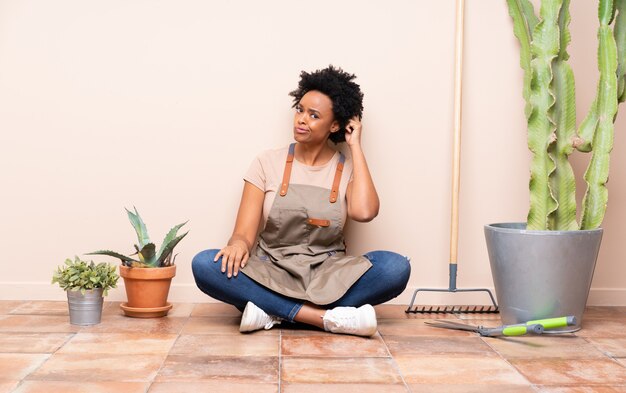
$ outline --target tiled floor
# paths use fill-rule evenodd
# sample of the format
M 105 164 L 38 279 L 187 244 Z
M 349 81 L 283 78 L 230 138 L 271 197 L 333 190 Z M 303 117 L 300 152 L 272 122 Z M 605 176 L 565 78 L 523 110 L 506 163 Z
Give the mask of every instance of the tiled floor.
M 366 393 L 433 392 L 626 392 L 626 307 L 590 307 L 584 317 L 584 328 L 575 334 L 514 338 L 481 338 L 472 333 L 438 329 L 424 325 L 429 315 L 404 313 L 404 306 L 390 305 L 377 306 L 380 332 L 370 339 L 330 334 L 320 331 L 277 328 L 243 335 L 238 332 L 240 313 L 232 307 L 218 304 L 176 304 L 168 317 L 157 319 L 136 319 L 123 317 L 117 303 L 106 303 L 101 324 L 89 327 L 70 326 L 65 302 L 0 301 L 0 392 L 90 392 L 149 392 L 153 393 L 202 392 Z M 498 316 L 483 316 L 483 320 L 468 314 L 448 317 L 475 324 L 494 325 L 499 323 Z

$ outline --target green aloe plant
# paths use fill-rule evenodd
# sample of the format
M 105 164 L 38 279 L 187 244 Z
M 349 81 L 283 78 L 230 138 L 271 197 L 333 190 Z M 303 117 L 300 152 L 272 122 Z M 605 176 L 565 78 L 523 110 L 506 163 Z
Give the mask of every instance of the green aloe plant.
M 569 30 L 570 16 L 569 10 L 570 0 L 542 0 L 538 16 L 530 0 L 507 0 L 509 11 L 514 23 L 514 33 L 520 43 L 520 63 L 524 73 L 523 95 L 526 101 L 525 112 L 528 124 L 528 146 L 532 153 L 530 188 L 530 207 L 527 222 L 527 230 L 563 230 L 594 229 L 600 226 L 604 217 L 608 198 L 607 184 L 609 168 L 609 155 L 613 146 L 614 124 L 619 104 L 626 99 L 625 81 L 626 71 L 626 0 L 598 0 L 598 60 L 599 78 L 596 96 L 586 116 L 577 129 L 576 123 L 575 84 L 573 72 L 568 63 L 567 46 L 571 39 Z M 575 195 L 575 177 L 568 158 L 575 149 L 582 152 L 591 152 L 592 156 L 584 176 L 587 188 L 582 204 L 581 221 L 577 222 L 577 205 Z
M 130 267 L 139 267 L 143 268 L 148 267 L 162 267 L 174 265 L 176 255 L 173 254 L 174 247 L 189 233 L 187 232 L 177 237 L 178 230 L 188 222 L 185 222 L 177 225 L 170 229 L 163 241 L 157 253 L 155 244 L 151 242 L 146 226 L 139 214 L 135 207 L 133 212 L 126 209 L 129 219 L 137 235 L 138 243 L 133 246 L 137 252 L 128 256 L 109 250 L 100 250 L 89 253 L 86 255 L 106 255 L 121 259 L 123 265 Z M 131 258 L 131 256 L 136 256 L 136 258 Z

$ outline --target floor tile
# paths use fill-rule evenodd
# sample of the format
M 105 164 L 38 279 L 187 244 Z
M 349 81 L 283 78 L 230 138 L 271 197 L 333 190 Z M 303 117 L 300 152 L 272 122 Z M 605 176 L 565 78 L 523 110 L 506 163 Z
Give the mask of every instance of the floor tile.
M 626 307 L 622 306 L 622 307 L 593 306 L 592 306 L 588 306 L 585 310 L 583 316 L 583 320 L 600 319 L 622 319 L 626 318 Z
M 626 392 L 626 386 L 571 386 L 553 387 L 537 386 L 538 392 L 543 393 L 622 393 Z
M 495 326 L 502 325 L 501 314 L 499 313 L 463 313 L 459 314 L 456 314 L 458 317 L 460 319 L 469 324 L 471 320 L 494 321 Z
M 591 319 L 587 321 L 583 319 L 582 329 L 575 333 L 577 336 L 584 337 L 620 338 L 626 338 L 626 329 L 623 328 L 626 323 L 626 318 L 621 320 L 617 319 L 599 319 Z
M 441 355 L 437 356 L 393 356 L 406 382 L 410 384 L 439 384 L 498 385 L 528 385 L 528 381 L 504 360 L 496 357 L 487 357 L 483 355 L 466 355 L 460 356 Z
M 237 336 L 231 335 L 211 335 L 203 334 L 201 335 L 181 335 L 170 352 L 171 355 L 207 356 L 216 356 L 220 357 L 231 356 L 279 356 L 279 335 L 245 335 L 241 334 Z
M 241 335 L 239 328 L 241 317 L 222 317 L 218 318 L 208 317 L 190 317 L 182 330 L 182 334 L 204 334 L 233 335 Z M 249 334 L 257 336 L 260 335 L 280 335 L 280 329 L 274 328 L 275 329 L 257 331 Z
M 472 332 L 438 328 L 426 325 L 425 322 L 433 320 L 423 319 L 410 319 L 406 320 L 396 319 L 382 319 L 378 321 L 378 330 L 382 336 L 440 336 L 451 337 L 449 336 L 465 337 L 476 336 L 476 334 Z
M 7 393 L 14 392 L 15 387 L 18 385 L 19 381 L 15 380 L 16 381 L 10 381 L 0 380 L 0 393 Z
M 283 383 L 281 386 L 281 393 L 338 393 L 336 392 L 346 393 L 407 393 L 408 391 L 407 387 L 403 384 L 343 384 L 335 383 L 317 384 L 313 383 L 309 384 L 287 383 Z
M 385 336 L 384 340 L 393 356 L 416 356 L 439 355 L 447 354 L 452 355 L 470 355 L 497 356 L 495 352 L 483 341 L 478 337 L 441 337 L 419 336 L 412 337 L 402 336 Z
M 68 316 L 27 315 L 5 315 L 0 317 L 0 332 L 20 332 L 18 333 L 32 332 L 68 333 L 80 331 L 81 327 L 76 325 L 70 325 Z
M 13 353 L 0 353 L 0 380 L 17 380 L 25 377 L 34 371 L 51 356 L 48 354 L 35 354 Z
M 169 355 L 166 360 L 156 379 L 156 382 L 190 381 L 225 380 L 253 383 L 276 383 L 278 379 L 278 357 L 225 357 L 201 356 Z
M 119 355 L 97 354 L 74 354 L 54 354 L 36 371 L 28 376 L 27 380 L 62 381 L 79 381 L 83 382 L 106 381 L 131 382 L 149 382 L 154 378 L 165 357 L 164 355 Z
M 147 393 L 178 393 L 201 392 L 217 392 L 240 393 L 278 393 L 278 384 L 245 382 L 236 382 L 220 380 L 221 381 L 187 382 L 154 382 Z
M 603 353 L 584 339 L 570 334 L 563 334 L 565 335 L 551 336 L 545 335 L 521 337 L 495 338 L 483 338 L 484 341 L 501 355 L 506 358 L 562 358 L 566 359 L 581 358 L 599 358 L 604 357 Z
M 291 383 L 373 383 L 396 384 L 402 383 L 402 380 L 394 365 L 392 360 L 387 358 L 325 358 L 323 361 L 318 358 L 304 358 L 286 357 L 282 359 L 282 369 L 281 374 L 282 380 Z
M 481 316 L 477 315 L 466 315 L 468 316 L 462 315 L 463 319 L 457 321 L 465 324 L 474 326 L 493 327 L 498 327 L 503 325 L 499 315 L 492 316 L 486 315 Z
M 24 381 L 14 393 L 104 393 L 144 393 L 150 384 L 146 382 L 83 382 L 77 383 L 74 381 L 70 382 L 58 381 Z
M 241 317 L 242 313 L 238 309 L 231 305 L 223 303 L 201 303 L 195 305 L 191 314 L 192 317 Z
M 58 353 L 69 354 L 115 354 L 119 355 L 142 354 L 161 354 L 166 355 L 172 347 L 178 336 L 175 334 L 168 334 L 120 333 L 78 333 L 58 351 Z
M 417 314 L 407 313 L 405 311 L 407 307 L 403 305 L 390 305 L 384 304 L 380 305 L 374 306 L 375 311 L 378 319 L 385 319 L 389 318 L 396 319 L 410 319 L 410 317 Z
M 282 351 L 281 352 L 283 356 L 291 356 L 312 357 L 316 356 L 325 357 L 389 357 L 389 353 L 381 337 L 377 336 L 370 338 L 340 335 L 334 335 L 328 334 L 321 336 L 283 336 L 281 342 Z
M 586 340 L 590 342 L 590 343 L 608 356 L 615 357 L 626 358 L 626 338 L 594 338 L 590 337 Z
M 68 316 L 69 314 L 67 301 L 28 301 L 13 309 L 9 314 L 16 315 L 47 315 Z
M 167 317 L 184 317 L 186 318 L 190 316 L 194 308 L 194 304 L 192 303 L 172 303 L 173 307 L 172 308 L 168 313 Z
M 334 335 L 319 328 L 311 326 L 301 326 L 293 327 L 289 325 L 285 326 L 283 322 L 283 324 L 279 325 L 282 337 L 291 336 L 323 336 Z M 376 335 L 380 335 L 377 332 Z M 275 329 L 275 328 L 270 331 Z
M 7 353 L 52 353 L 57 350 L 72 337 L 72 334 L 66 333 L 22 333 L 13 332 L 9 333 L 0 333 L 0 352 Z
M 496 384 L 492 385 L 471 384 L 442 384 L 446 382 L 442 381 L 438 384 L 409 384 L 410 389 L 414 392 L 425 393 L 534 393 L 535 391 L 531 385 L 500 385 Z M 452 379 L 450 382 L 455 383 L 454 379 Z
M 335 335 L 313 328 L 305 328 L 283 324 L 267 331 L 263 330 L 248 334 L 239 333 L 240 312 L 232 306 L 220 303 L 176 303 L 168 318 L 138 319 L 123 316 L 118 302 L 105 302 L 102 323 L 91 327 L 70 326 L 66 301 L 0 301 L 0 391 L 31 392 L 194 392 L 213 391 L 275 393 L 281 388 L 281 393 L 308 392 L 386 393 L 407 392 L 477 392 L 520 393 L 538 391 L 551 393 L 570 392 L 626 393 L 626 332 L 622 332 L 626 319 L 626 307 L 591 307 L 587 309 L 582 330 L 571 335 L 550 335 L 507 338 L 481 338 L 475 333 L 434 328 L 424 325 L 425 320 L 449 319 L 475 325 L 501 326 L 500 316 L 489 314 L 406 314 L 404 305 L 376 305 L 380 332 L 371 338 Z
M 614 361 L 609 359 L 550 359 L 535 358 L 531 359 L 511 359 L 510 362 L 514 366 L 529 380 L 534 384 L 551 385 L 573 385 L 596 384 L 626 384 L 626 368 Z
M 103 307 L 103 311 L 102 316 L 103 319 L 107 319 L 110 316 L 124 316 L 123 310 L 120 308 L 120 304 L 124 303 L 123 302 L 115 301 L 105 301 L 105 307 Z
M 82 329 L 82 332 L 97 333 L 138 333 L 151 334 L 155 333 L 168 334 L 178 334 L 182 329 L 188 318 L 167 317 L 155 318 L 135 318 L 118 315 L 111 315 L 103 318 L 99 325 L 87 326 Z
M 446 314 L 424 313 L 420 313 L 406 312 L 407 305 L 398 305 L 385 304 L 381 305 L 374 306 L 376 313 L 378 319 L 398 319 L 402 320 L 411 319 L 435 319 L 458 318 L 453 314 Z
M 190 317 L 182 330 L 182 334 L 214 334 L 225 335 L 227 334 L 238 335 L 242 334 L 239 331 L 240 317 L 222 317 L 218 318 L 208 317 Z M 274 331 L 276 335 L 279 330 L 276 329 Z
M 0 315 L 8 314 L 9 313 L 17 307 L 25 303 L 26 303 L 26 301 L 16 300 L 0 300 Z

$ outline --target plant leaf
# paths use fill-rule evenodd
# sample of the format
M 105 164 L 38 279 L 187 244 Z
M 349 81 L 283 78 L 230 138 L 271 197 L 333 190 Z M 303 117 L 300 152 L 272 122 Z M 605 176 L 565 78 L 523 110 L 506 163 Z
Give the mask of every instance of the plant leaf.
M 119 259 L 123 262 L 140 262 L 129 257 L 119 253 L 108 250 L 100 250 L 92 252 L 84 254 L 87 255 L 102 255 L 111 256 Z
M 156 247 L 154 243 L 149 243 L 142 248 L 138 254 L 138 256 L 141 262 L 151 267 L 157 267 L 157 260 L 155 251 Z
M 147 244 L 151 242 L 148 233 L 147 228 L 145 224 L 141 218 L 136 208 L 134 206 L 135 214 L 127 209 L 125 209 L 127 213 L 129 219 L 137 235 L 140 249 L 142 248 Z
M 157 254 L 157 259 L 159 259 L 163 253 L 167 245 L 168 244 L 176 237 L 178 230 L 188 222 L 188 221 L 185 222 L 177 225 L 171 228 L 166 235 Z
M 623 103 L 626 99 L 626 81 L 625 83 L 626 75 L 626 0 L 616 0 L 615 5 L 617 15 L 615 19 L 614 32 L 614 38 L 615 38 L 618 56 L 618 67 L 617 71 L 618 83 L 618 101 Z
M 581 229 L 594 229 L 599 227 L 603 220 L 608 199 L 608 191 L 606 187 L 609 169 L 609 155 L 613 146 L 614 122 L 617 111 L 617 49 L 615 39 L 609 26 L 601 23 L 598 32 L 598 68 L 600 72 L 596 98 L 598 115 L 598 125 L 593 138 L 593 151 L 592 156 L 584 176 L 588 186 L 583 201 L 581 225 Z M 599 17 L 601 22 L 610 19 L 601 13 Z M 601 0 L 600 11 L 604 9 Z
M 520 45 L 520 66 L 524 71 L 523 96 L 526 101 L 525 115 L 528 119 L 532 110 L 529 100 L 531 79 L 532 75 L 531 64 L 531 54 L 530 47 L 532 40 L 532 33 L 537 23 L 537 18 L 534 12 L 532 3 L 527 0 L 507 0 L 509 13 L 513 20 L 514 24 L 514 35 L 518 38 Z
M 164 261 L 168 256 L 170 254 L 173 252 L 174 248 L 189 232 L 186 232 L 186 233 L 171 240 L 165 247 L 163 251 L 159 257 L 157 261 L 157 266 L 162 266 L 162 265 Z
M 528 146 L 533 154 L 531 166 L 530 191 L 530 207 L 527 220 L 527 229 L 532 230 L 548 230 L 548 216 L 559 207 L 551 191 L 549 178 L 556 166 L 549 152 L 555 142 L 556 124 L 552 117 L 553 107 L 555 100 L 551 85 L 553 79 L 552 62 L 558 56 L 560 40 L 558 24 L 562 0 L 544 0 L 541 4 L 541 20 L 535 28 L 531 45 L 531 62 L 532 76 L 529 100 L 531 108 L 531 112 L 528 118 Z
M 558 206 L 548 217 L 548 230 L 575 230 L 579 228 L 576 219 L 576 202 L 575 193 L 576 185 L 574 173 L 568 158 L 574 149 L 572 141 L 576 135 L 576 120 L 575 85 L 574 76 L 571 68 L 566 61 L 569 57 L 567 47 L 571 39 L 568 27 L 571 20 L 569 10 L 570 0 L 564 0 L 559 15 L 560 44 L 559 49 L 559 54 L 553 62 L 552 68 L 553 72 L 552 91 L 555 97 L 555 102 L 551 110 L 551 116 L 556 125 L 556 143 L 549 146 L 549 154 L 557 167 L 549 176 L 550 188 Z

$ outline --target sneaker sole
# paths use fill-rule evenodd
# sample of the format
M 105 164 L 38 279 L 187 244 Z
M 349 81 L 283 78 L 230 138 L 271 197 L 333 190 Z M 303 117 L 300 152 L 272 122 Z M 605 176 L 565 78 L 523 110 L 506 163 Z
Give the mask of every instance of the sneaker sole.
M 249 331 L 254 331 L 257 329 L 251 329 L 249 322 L 243 323 L 248 320 L 249 306 L 252 303 L 248 303 L 245 308 L 241 319 L 239 331 L 242 333 L 251 332 Z
M 374 323 L 370 330 L 367 330 L 367 332 L 363 334 L 363 336 L 370 337 L 376 334 L 377 330 L 377 320 L 376 313 L 374 307 L 368 304 L 368 305 L 361 306 L 369 310 L 371 310 L 371 312 L 374 316 Z

